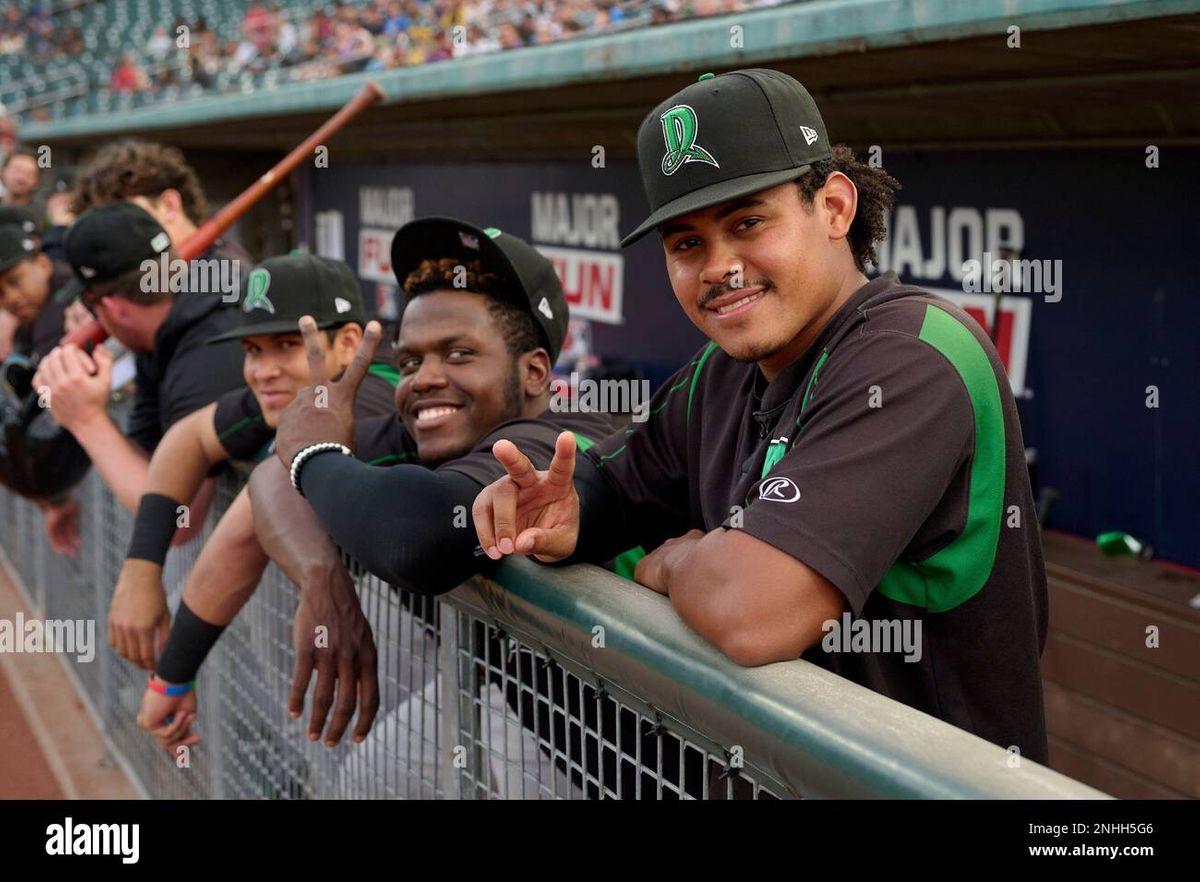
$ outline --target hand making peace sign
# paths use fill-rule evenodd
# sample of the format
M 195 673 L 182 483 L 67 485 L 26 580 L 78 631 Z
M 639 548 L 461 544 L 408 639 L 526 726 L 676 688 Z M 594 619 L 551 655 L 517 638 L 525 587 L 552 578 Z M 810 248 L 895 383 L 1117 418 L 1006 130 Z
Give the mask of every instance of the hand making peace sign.
M 325 364 L 325 354 L 320 341 L 320 333 L 312 316 L 302 316 L 299 322 L 309 364 L 311 386 L 301 389 L 280 416 L 276 432 L 276 453 L 288 469 L 296 454 L 313 443 L 334 442 L 353 448 L 354 404 L 358 389 L 374 357 L 381 338 L 381 326 L 375 321 L 368 322 L 356 354 L 339 379 L 335 381 L 328 380 Z
M 577 441 L 570 432 L 561 432 L 557 439 L 554 456 L 547 470 L 536 470 L 529 459 L 508 440 L 496 441 L 492 453 L 508 472 L 480 492 L 473 506 L 473 518 L 481 548 L 493 561 L 512 553 L 533 555 L 543 562 L 552 562 L 564 559 L 574 551 L 578 537 L 580 520 L 579 500 L 573 481 Z

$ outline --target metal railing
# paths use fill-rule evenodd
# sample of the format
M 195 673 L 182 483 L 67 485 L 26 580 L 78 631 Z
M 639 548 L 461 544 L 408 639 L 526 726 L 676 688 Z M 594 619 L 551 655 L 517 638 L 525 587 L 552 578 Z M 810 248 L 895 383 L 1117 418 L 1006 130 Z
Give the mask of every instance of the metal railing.
M 82 507 L 82 554 L 76 561 L 53 554 L 42 534 L 42 515 L 30 502 L 0 490 L 1 544 L 38 616 L 95 621 L 98 646 L 93 662 L 62 657 L 117 759 L 146 796 L 161 798 L 613 798 L 973 797 L 1096 798 L 1099 792 L 1027 760 L 1016 764 L 1003 749 L 803 661 L 746 669 L 733 664 L 682 624 L 665 598 L 595 567 L 545 568 L 526 561 L 508 561 L 491 581 L 479 577 L 436 599 L 399 591 L 366 573 L 354 572 L 359 594 L 378 646 L 381 709 L 367 741 L 330 748 L 307 741 L 305 720 L 292 720 L 285 711 L 293 666 L 292 627 L 297 591 L 278 570 L 270 566 L 253 598 L 217 644 L 198 678 L 200 743 L 182 761 L 159 749 L 135 723 L 146 674 L 114 655 L 104 642 L 108 604 L 123 561 L 132 520 L 93 473 L 75 490 Z M 223 479 L 202 536 L 171 552 L 163 575 L 173 609 L 203 542 L 241 484 L 232 475 Z

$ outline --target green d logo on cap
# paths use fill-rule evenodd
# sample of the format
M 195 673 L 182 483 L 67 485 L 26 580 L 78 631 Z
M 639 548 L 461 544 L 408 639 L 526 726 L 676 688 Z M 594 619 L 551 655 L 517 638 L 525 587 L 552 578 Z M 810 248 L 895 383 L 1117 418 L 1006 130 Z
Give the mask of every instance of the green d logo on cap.
M 262 268 L 256 268 L 250 272 L 247 283 L 247 292 L 243 305 L 243 310 L 247 313 L 256 308 L 264 309 L 273 315 L 275 311 L 273 304 L 267 295 L 271 279 L 269 271 Z
M 689 105 L 676 105 L 664 113 L 661 118 L 663 133 L 667 151 L 662 160 L 662 171 L 664 175 L 670 176 L 687 162 L 695 161 L 708 163 L 719 169 L 719 164 L 709 152 L 695 143 L 698 132 L 698 120 L 695 112 Z

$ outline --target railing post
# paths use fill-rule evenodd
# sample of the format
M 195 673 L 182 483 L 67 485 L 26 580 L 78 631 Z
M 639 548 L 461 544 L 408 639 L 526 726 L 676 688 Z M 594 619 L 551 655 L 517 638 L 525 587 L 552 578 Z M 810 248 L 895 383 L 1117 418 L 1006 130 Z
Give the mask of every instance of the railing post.
M 87 479 L 89 487 L 86 532 L 90 536 L 91 554 L 85 556 L 84 560 L 90 560 L 90 570 L 88 574 L 92 587 L 97 636 L 107 633 L 107 611 L 108 589 L 105 564 L 106 559 L 104 542 L 106 523 L 109 514 L 105 509 L 105 504 L 110 498 L 104 485 L 93 468 Z M 102 731 L 111 732 L 110 717 L 116 685 L 112 678 L 112 655 L 106 641 L 97 651 L 93 661 L 99 668 L 95 682 L 98 686 L 98 695 L 91 696 L 97 707 Z
M 455 750 L 459 729 L 459 708 L 458 704 L 459 684 L 457 661 L 458 654 L 457 613 L 453 607 L 438 601 L 439 612 L 438 669 L 439 667 L 437 698 L 442 731 L 441 735 L 442 753 L 438 759 L 441 767 L 445 799 L 461 799 L 461 781 L 454 765 Z
M 465 660 L 460 652 L 461 644 L 460 617 L 456 607 L 439 601 L 440 638 L 439 643 L 439 707 L 442 729 L 442 754 L 440 758 L 446 799 L 474 798 L 474 790 L 468 786 L 464 792 L 463 781 L 470 781 L 470 766 L 476 761 L 470 750 L 464 755 L 465 745 L 460 744 L 463 718 L 474 720 L 473 704 L 470 700 L 470 690 L 463 690 L 463 683 L 472 683 L 472 674 L 469 660 Z M 477 730 L 478 726 L 473 721 L 472 730 Z M 457 764 L 464 760 L 466 767 Z

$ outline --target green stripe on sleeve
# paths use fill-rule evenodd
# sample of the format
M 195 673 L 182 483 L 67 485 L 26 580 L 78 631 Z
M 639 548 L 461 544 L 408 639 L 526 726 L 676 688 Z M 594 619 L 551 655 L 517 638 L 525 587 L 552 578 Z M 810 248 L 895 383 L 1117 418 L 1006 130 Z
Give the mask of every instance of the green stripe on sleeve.
M 262 414 L 260 414 L 245 417 L 232 424 L 224 430 L 218 433 L 218 440 L 222 442 L 241 429 L 250 424 L 264 422 Z
M 400 375 L 398 368 L 382 363 L 372 363 L 368 369 L 368 373 L 380 377 L 389 383 L 394 389 L 398 384 Z
M 928 304 L 919 338 L 936 349 L 954 366 L 967 389 L 974 415 L 975 444 L 971 464 L 969 506 L 964 531 L 950 545 L 919 563 L 896 562 L 885 574 L 878 588 L 887 598 L 941 612 L 953 609 L 977 594 L 989 578 L 994 564 L 1002 521 L 1006 473 L 1004 419 L 998 381 L 984 348 L 970 331 L 946 311 Z
M 381 466 L 404 462 L 416 458 L 416 454 L 404 453 L 397 453 L 387 454 L 366 462 L 367 465 L 374 466 Z

